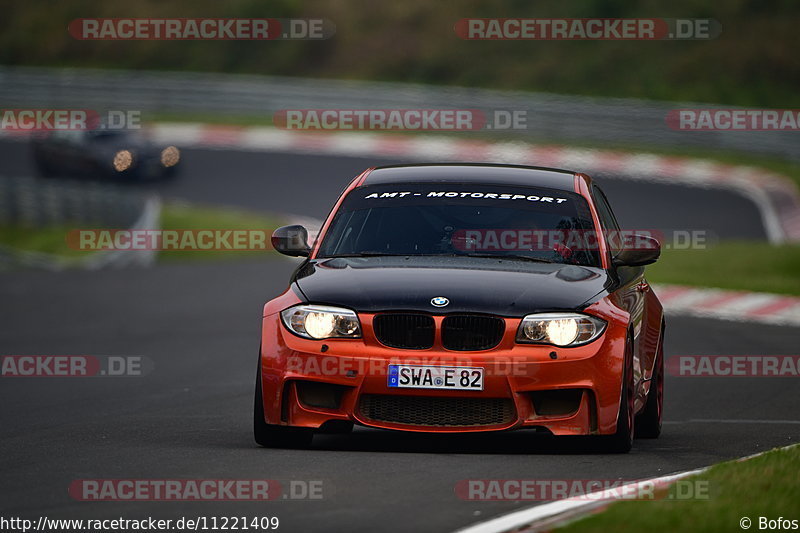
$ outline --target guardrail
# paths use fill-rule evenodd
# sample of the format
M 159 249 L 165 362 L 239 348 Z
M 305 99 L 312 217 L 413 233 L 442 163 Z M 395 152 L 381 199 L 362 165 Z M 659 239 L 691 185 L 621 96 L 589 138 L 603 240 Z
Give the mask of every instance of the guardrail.
M 676 148 L 699 147 L 777 156 L 800 161 L 795 132 L 696 132 L 670 130 L 665 121 L 667 113 L 676 108 L 719 107 L 702 104 L 673 103 L 626 99 L 594 98 L 454 87 L 442 87 L 397 83 L 302 79 L 267 76 L 200 73 L 18 67 L 0 67 L 0 101 L 5 108 L 33 107 L 58 108 L 124 109 L 155 113 L 194 113 L 228 115 L 261 115 L 268 118 L 278 110 L 315 108 L 360 109 L 410 108 L 504 110 L 527 111 L 527 130 L 493 130 L 497 134 L 550 142 L 569 143 L 615 142 Z
M 0 225 L 21 228 L 42 228 L 53 227 L 58 229 L 103 227 L 133 229 L 158 229 L 160 218 L 160 200 L 155 196 L 143 196 L 109 184 L 70 182 L 21 177 L 0 177 Z M 67 268 L 80 268 L 93 269 L 134 265 L 149 266 L 155 262 L 156 252 L 152 250 L 105 250 L 73 256 L 63 256 L 0 245 L 0 268 L 32 267 L 50 270 L 61 270 Z

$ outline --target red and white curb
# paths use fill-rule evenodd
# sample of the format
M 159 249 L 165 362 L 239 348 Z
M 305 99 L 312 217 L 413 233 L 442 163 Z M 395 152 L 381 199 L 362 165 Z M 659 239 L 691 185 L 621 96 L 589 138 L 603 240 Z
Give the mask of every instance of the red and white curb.
M 405 160 L 431 161 L 493 162 L 563 168 L 589 174 L 608 173 L 620 178 L 708 188 L 724 188 L 738 192 L 753 201 L 759 209 L 769 242 L 776 244 L 787 242 L 800 242 L 800 194 L 795 184 L 785 176 L 754 167 L 728 165 L 708 160 L 637 153 L 534 144 L 522 142 L 496 142 L 429 135 L 408 135 L 366 132 L 312 132 L 263 127 L 226 126 L 197 123 L 157 123 L 150 128 L 153 136 L 160 141 L 190 148 L 300 153 L 373 158 L 401 158 Z M 25 139 L 27 135 L 1 130 L 0 135 L 12 139 Z
M 494 142 L 427 135 L 405 135 L 364 132 L 306 132 L 264 127 L 221 126 L 196 123 L 157 123 L 150 128 L 155 140 L 191 148 L 275 152 L 285 152 L 362 157 L 380 157 L 438 161 L 489 161 L 565 168 L 590 174 L 613 173 L 615 177 L 709 188 L 714 187 L 734 190 L 750 198 L 759 208 L 771 243 L 800 242 L 800 195 L 794 183 L 786 177 L 758 168 L 726 165 L 706 160 L 645 154 L 539 145 L 519 142 Z M 792 325 L 800 325 L 800 298 L 770 294 L 675 286 L 663 286 L 655 288 L 667 312 L 708 318 Z M 319 221 L 291 216 L 292 222 L 310 226 L 311 234 L 319 227 Z M 1 136 L 23 140 L 28 136 L 0 131 Z
M 670 285 L 654 285 L 654 289 L 665 310 L 669 314 L 683 315 L 743 322 L 756 322 L 779 325 L 800 326 L 800 298 L 775 294 Z
M 795 185 L 788 178 L 756 168 L 731 166 L 704 160 L 619 152 L 537 145 L 518 142 L 493 142 L 424 135 L 379 134 L 366 132 L 301 132 L 274 128 L 162 123 L 152 126 L 152 134 L 157 140 L 182 146 L 211 149 L 301 153 L 364 157 L 399 157 L 407 159 L 439 161 L 488 161 L 558 167 L 591 173 L 603 172 L 630 179 L 676 183 L 690 186 L 727 188 L 738 191 L 755 202 L 760 210 L 771 243 L 800 242 L 800 196 Z M 667 312 L 709 318 L 794 325 L 800 325 L 800 299 L 772 294 L 671 286 L 656 288 Z M 300 220 L 313 231 L 319 224 Z M 7 136 L 23 139 L 22 135 Z
M 552 502 L 520 510 L 458 530 L 454 533 L 532 533 L 544 531 L 551 531 L 594 512 L 600 512 L 615 502 L 622 489 L 618 487 L 585 495 Z M 652 487 L 665 487 L 681 479 L 707 471 L 711 466 L 634 482 L 622 485 L 628 489 L 626 493 L 638 493 Z M 746 461 L 774 450 L 770 450 L 737 459 L 737 462 Z M 777 449 L 784 451 L 799 445 L 795 444 Z
M 638 180 L 678 184 L 707 188 L 725 188 L 743 194 L 758 206 L 770 243 L 776 244 L 787 242 L 800 242 L 800 194 L 794 183 L 784 176 L 759 168 L 727 165 L 707 160 L 636 153 L 532 144 L 523 142 L 496 142 L 429 135 L 408 135 L 366 132 L 311 132 L 262 127 L 243 127 L 200 124 L 182 124 L 160 123 L 153 127 L 154 136 L 163 141 L 187 147 L 252 151 L 267 151 L 377 158 L 401 158 L 406 160 L 433 161 L 493 162 L 564 168 L 589 174 L 610 173 L 617 177 Z
M 692 186 L 725 188 L 741 192 L 759 207 L 771 243 L 800 242 L 800 195 L 794 183 L 786 177 L 756 168 L 726 165 L 706 160 L 609 151 L 537 145 L 519 142 L 493 142 L 427 135 L 405 135 L 364 132 L 305 132 L 273 128 L 161 123 L 153 127 L 153 135 L 161 141 L 185 146 L 212 149 L 285 152 L 362 157 L 400 157 L 406 159 L 437 161 L 489 161 L 565 168 L 590 174 L 602 172 L 629 179 L 673 183 Z M 779 295 L 675 286 L 662 286 L 655 288 L 668 313 L 738 321 L 752 321 L 775 324 L 800 325 L 800 299 Z M 319 221 L 314 222 L 309 237 L 319 226 Z

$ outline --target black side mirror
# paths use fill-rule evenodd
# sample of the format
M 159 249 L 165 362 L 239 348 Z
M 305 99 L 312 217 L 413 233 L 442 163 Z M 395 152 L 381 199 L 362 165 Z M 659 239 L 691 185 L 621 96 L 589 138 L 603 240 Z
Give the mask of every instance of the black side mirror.
M 658 240 L 652 237 L 640 234 L 635 234 L 626 240 L 624 249 L 615 256 L 612 261 L 614 266 L 643 266 L 656 262 L 660 256 L 661 246 Z
M 290 225 L 277 228 L 273 233 L 271 237 L 271 243 L 274 249 L 280 253 L 288 256 L 299 257 L 308 257 L 311 251 L 307 243 L 308 235 L 306 228 L 301 225 Z

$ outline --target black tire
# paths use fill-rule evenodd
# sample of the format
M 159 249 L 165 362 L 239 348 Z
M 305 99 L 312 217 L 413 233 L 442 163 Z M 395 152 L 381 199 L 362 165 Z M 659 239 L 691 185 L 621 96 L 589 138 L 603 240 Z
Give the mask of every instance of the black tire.
M 264 417 L 262 388 L 261 385 L 261 377 L 260 354 L 259 357 L 259 364 L 256 378 L 254 410 L 254 438 L 257 444 L 264 447 L 277 448 L 306 448 L 310 446 L 313 439 L 314 431 L 310 429 L 267 424 Z
M 317 434 L 336 435 L 344 435 L 351 434 L 355 423 L 341 420 L 337 420 L 335 421 L 330 421 L 322 425 L 316 432 Z
M 603 437 L 606 450 L 611 453 L 627 453 L 631 450 L 633 442 L 635 422 L 633 413 L 635 393 L 633 379 L 633 369 L 632 340 L 629 336 L 626 346 L 623 375 L 620 399 L 620 407 L 618 415 L 618 420 L 616 432 L 612 435 Z
M 664 366 L 663 339 L 664 330 L 662 326 L 661 341 L 659 344 L 651 386 L 646 405 L 643 411 L 637 416 L 635 424 L 636 431 L 634 435 L 638 438 L 644 438 L 653 439 L 659 437 L 662 430 L 663 408 Z

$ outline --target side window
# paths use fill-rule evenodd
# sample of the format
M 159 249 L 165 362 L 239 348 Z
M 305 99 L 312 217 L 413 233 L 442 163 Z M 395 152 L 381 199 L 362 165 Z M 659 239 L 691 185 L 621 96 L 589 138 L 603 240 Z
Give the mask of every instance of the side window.
M 612 257 L 621 251 L 619 243 L 620 243 L 619 233 L 620 229 L 612 210 L 604 193 L 598 186 L 593 185 L 593 194 L 600 221 L 607 236 L 608 236 L 609 232 L 615 233 L 614 238 L 610 238 L 610 252 Z

